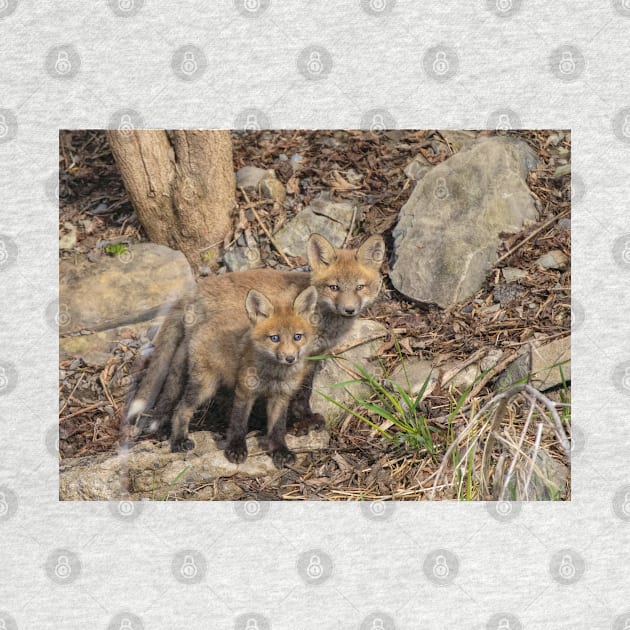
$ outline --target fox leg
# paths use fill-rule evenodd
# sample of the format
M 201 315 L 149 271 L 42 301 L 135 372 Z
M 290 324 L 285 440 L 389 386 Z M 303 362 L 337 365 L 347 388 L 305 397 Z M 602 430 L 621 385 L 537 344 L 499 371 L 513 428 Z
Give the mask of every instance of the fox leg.
M 269 398 L 267 405 L 268 429 L 268 440 L 272 458 L 274 464 L 277 468 L 281 468 L 286 464 L 291 464 L 295 462 L 295 455 L 288 447 L 285 440 L 286 432 L 286 424 L 287 412 L 289 401 L 283 398 Z
M 289 404 L 289 416 L 292 420 L 293 433 L 297 435 L 306 435 L 311 428 L 319 429 L 325 425 L 325 421 L 322 415 L 312 411 L 310 404 L 310 400 L 315 372 L 318 366 L 314 365 L 310 367 L 304 378 L 301 386 L 291 400 Z
M 226 438 L 226 445 L 224 451 L 225 456 L 228 461 L 237 464 L 243 463 L 246 459 L 248 454 L 246 442 L 247 429 L 249 417 L 255 400 L 253 397 L 240 395 L 236 391 L 234 404 L 232 410 Z
M 194 441 L 188 437 L 188 431 L 189 423 L 196 409 L 204 402 L 212 398 L 215 394 L 219 385 L 219 379 L 215 376 L 207 376 L 202 379 L 191 377 L 186 387 L 182 398 L 177 406 L 173 417 L 170 443 L 172 452 L 181 452 L 191 450 L 195 447 Z

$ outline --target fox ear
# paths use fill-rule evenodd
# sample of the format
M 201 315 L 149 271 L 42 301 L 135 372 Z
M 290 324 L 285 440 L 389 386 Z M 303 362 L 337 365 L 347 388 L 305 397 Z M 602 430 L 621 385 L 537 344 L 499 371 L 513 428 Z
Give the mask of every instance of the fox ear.
M 357 261 L 365 265 L 374 267 L 379 269 L 383 262 L 385 257 L 385 244 L 383 238 L 379 235 L 372 235 L 357 249 L 355 256 Z
M 261 293 L 252 288 L 247 295 L 245 305 L 248 317 L 253 324 L 269 317 L 273 314 L 274 308 L 271 302 Z
M 328 266 L 336 260 L 336 255 L 334 246 L 325 238 L 317 233 L 313 233 L 310 237 L 307 246 L 307 255 L 309 264 L 313 270 Z
M 294 301 L 293 306 L 294 311 L 299 315 L 303 317 L 307 317 L 312 314 L 317 304 L 318 294 L 314 286 L 310 286 L 299 294 Z

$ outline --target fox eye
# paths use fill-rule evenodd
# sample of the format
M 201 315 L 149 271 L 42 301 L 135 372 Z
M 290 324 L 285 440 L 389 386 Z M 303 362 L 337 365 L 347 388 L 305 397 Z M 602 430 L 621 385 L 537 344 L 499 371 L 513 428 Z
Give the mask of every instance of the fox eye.
M 364 289 L 365 285 L 363 284 L 359 284 L 356 286 L 356 290 L 358 291 L 362 291 L 360 290 Z
M 271 341 L 275 343 L 278 343 L 280 340 L 280 336 L 278 335 L 271 335 L 270 338 Z
M 332 284 L 327 287 L 332 291 L 335 292 L 339 291 L 339 286 L 335 284 Z
M 296 341 L 300 341 L 302 339 L 303 335 L 304 334 L 299 333 L 295 333 L 294 336 L 294 340 Z

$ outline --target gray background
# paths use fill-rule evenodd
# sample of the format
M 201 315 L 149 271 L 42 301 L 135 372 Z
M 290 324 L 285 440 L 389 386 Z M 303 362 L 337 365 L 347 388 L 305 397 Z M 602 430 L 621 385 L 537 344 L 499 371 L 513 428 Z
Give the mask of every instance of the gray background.
M 279 629 L 368 628 L 523 628 L 630 629 L 630 482 L 628 468 L 630 377 L 629 317 L 630 231 L 628 216 L 630 145 L 630 2 L 479 0 L 462 2 L 257 0 L 194 2 L 121 0 L 65 3 L 0 0 L 0 441 L 0 628 L 268 628 Z M 574 310 L 573 350 L 574 416 L 573 501 L 566 504 L 494 505 L 442 503 L 386 504 L 384 511 L 357 504 L 232 504 L 228 503 L 60 504 L 57 500 L 57 338 L 55 318 L 57 292 L 58 214 L 55 192 L 58 129 L 128 125 L 207 128 L 245 126 L 312 128 L 375 126 L 477 128 L 497 126 L 500 117 L 516 128 L 572 128 L 574 191 L 573 236 Z

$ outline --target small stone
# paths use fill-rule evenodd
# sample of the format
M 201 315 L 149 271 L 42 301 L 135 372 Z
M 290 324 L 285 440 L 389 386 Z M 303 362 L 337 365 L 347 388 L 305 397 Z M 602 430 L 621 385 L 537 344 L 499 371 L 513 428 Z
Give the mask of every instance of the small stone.
M 552 175 L 553 179 L 559 179 L 571 173 L 571 167 L 570 163 L 558 166 Z
M 566 268 L 569 259 L 561 250 L 553 250 L 537 259 L 536 263 L 542 267 L 548 269 L 562 270 Z
M 76 246 L 77 240 L 77 231 L 76 227 L 69 223 L 65 223 L 64 227 L 69 230 L 66 234 L 62 235 L 59 240 L 59 249 L 64 250 L 72 250 Z
M 506 267 L 502 269 L 502 274 L 506 282 L 510 283 L 520 279 L 526 276 L 527 272 L 521 269 L 513 267 Z
M 246 190 L 257 190 L 262 180 L 266 177 L 270 176 L 275 177 L 274 170 L 268 170 L 252 166 L 245 166 L 236 171 L 236 184 L 237 188 L 243 188 Z
M 507 306 L 516 301 L 518 298 L 522 290 L 517 284 L 500 284 L 495 287 L 493 294 L 494 300 L 500 303 L 501 307 Z
M 236 272 L 261 267 L 261 257 L 258 247 L 235 247 L 225 252 L 224 257 L 224 261 L 230 272 Z
M 405 167 L 404 172 L 409 179 L 415 182 L 420 181 L 434 166 L 421 154 L 419 154 Z
M 571 220 L 568 218 L 563 218 L 558 221 L 558 223 L 559 227 L 564 230 L 569 231 L 570 231 L 571 227 Z

